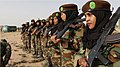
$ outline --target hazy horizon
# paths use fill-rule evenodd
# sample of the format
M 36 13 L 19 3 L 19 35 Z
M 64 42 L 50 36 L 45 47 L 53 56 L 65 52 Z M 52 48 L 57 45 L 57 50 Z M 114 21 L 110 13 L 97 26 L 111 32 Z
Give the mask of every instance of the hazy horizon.
M 82 7 L 83 4 L 84 6 L 84 2 L 85 3 L 89 0 L 0 0 L 0 9 L 1 7 L 0 11 L 1 9 L 0 14 L 0 25 L 12 25 L 21 26 L 21 24 L 26 22 L 30 22 L 31 19 L 33 19 L 37 20 L 38 18 L 43 19 L 43 18 L 45 19 L 51 14 L 54 12 L 58 11 L 59 6 L 66 3 L 73 3 L 77 4 L 79 9 L 83 8 Z M 118 7 L 120 3 L 120 1 L 118 0 L 108 0 L 112 5 L 115 9 L 114 10 L 115 12 Z M 81 12 L 80 10 L 79 12 Z

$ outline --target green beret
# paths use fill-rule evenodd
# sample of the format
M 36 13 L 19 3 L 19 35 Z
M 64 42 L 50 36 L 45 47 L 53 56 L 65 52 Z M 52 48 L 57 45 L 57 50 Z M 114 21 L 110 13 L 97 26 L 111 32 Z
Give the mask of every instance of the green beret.
M 84 6 L 83 4 L 82 10 L 83 12 L 95 10 L 103 10 L 110 11 L 110 6 L 111 6 L 109 2 L 102 0 L 91 0 L 93 1 L 88 1 Z
M 64 4 L 59 7 L 60 12 L 62 12 L 70 10 L 78 10 L 78 8 L 76 4 Z
M 52 15 L 52 17 L 61 17 L 61 13 L 59 12 L 54 12 Z
M 44 19 L 42 19 L 42 22 L 46 22 L 46 20 Z

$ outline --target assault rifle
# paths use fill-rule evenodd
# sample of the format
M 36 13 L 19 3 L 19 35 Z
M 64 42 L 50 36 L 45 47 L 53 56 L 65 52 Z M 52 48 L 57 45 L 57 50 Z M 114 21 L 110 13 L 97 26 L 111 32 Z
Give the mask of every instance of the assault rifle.
M 45 28 L 46 28 L 46 25 L 42 27 L 41 30 L 41 35 L 43 36 Z
M 115 26 L 117 22 L 120 17 L 120 6 L 115 13 L 113 15 L 110 20 L 105 27 L 105 29 L 102 33 L 98 40 L 97 41 L 97 42 L 93 48 L 91 49 L 89 54 L 88 55 L 88 61 L 87 62 L 89 67 L 93 66 L 92 65 L 92 61 L 93 62 L 95 58 L 97 58 L 105 65 L 107 65 L 109 62 L 109 60 L 102 56 L 100 52 L 100 49 L 103 49 L 101 47 L 105 44 L 106 38 L 109 36 L 107 35 L 111 35 L 114 30 Z
M 42 26 L 41 26 L 36 30 L 35 34 L 37 35 L 41 32 L 42 28 Z
M 53 26 L 47 30 L 46 36 L 49 35 L 49 32 L 54 29 L 60 25 L 60 23 L 55 26 Z
M 58 32 L 58 35 L 57 33 L 56 38 L 61 38 L 65 32 L 69 29 L 69 26 L 73 23 L 75 23 L 78 24 L 76 23 L 81 22 L 85 21 L 85 18 L 81 19 L 84 15 L 84 13 L 81 13 L 78 17 L 71 21 L 67 21 L 63 23 L 68 23 L 64 28 L 62 31 Z

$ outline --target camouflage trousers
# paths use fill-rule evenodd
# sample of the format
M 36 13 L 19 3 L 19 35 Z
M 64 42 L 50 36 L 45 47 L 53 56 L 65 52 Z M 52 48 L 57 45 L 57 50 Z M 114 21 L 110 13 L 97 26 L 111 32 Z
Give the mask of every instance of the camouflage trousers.
M 53 67 L 74 67 L 74 51 L 72 50 L 63 49 L 61 53 L 59 49 L 56 49 L 52 48 L 51 53 L 51 62 L 52 60 Z
M 47 38 L 41 38 L 41 44 L 43 52 L 44 59 L 45 58 L 46 58 L 50 55 L 50 51 L 51 47 L 47 47 L 47 44 L 49 44 L 47 40 Z
M 60 65 L 61 61 L 60 58 L 61 60 L 60 53 L 59 49 L 56 49 L 52 47 L 50 51 L 50 55 L 49 55 L 51 58 L 51 60 L 53 67 L 62 67 Z
M 82 58 L 83 55 L 78 53 L 75 53 L 74 56 L 74 67 L 79 67 L 81 65 L 78 65 L 78 59 Z
M 42 36 L 41 41 L 42 46 L 46 47 L 47 43 L 47 38 L 43 38 Z
M 42 48 L 40 36 L 36 36 L 36 42 L 35 40 L 36 48 L 36 54 L 40 56 L 38 57 L 42 57 L 43 53 Z
M 63 49 L 62 52 L 63 56 L 62 57 L 63 64 L 62 62 L 63 66 L 64 67 L 74 67 L 74 55 L 75 51 L 73 50 Z
M 25 43 L 25 35 L 23 34 L 21 35 L 21 39 L 23 43 L 24 45 Z
M 37 36 L 33 35 L 31 37 L 31 44 L 33 48 L 33 52 L 35 53 L 32 54 L 36 54 L 36 50 L 37 46 L 35 42 L 36 41 L 36 37 Z
M 28 51 L 31 51 L 31 37 L 27 35 L 25 37 L 25 46 Z
M 21 39 L 23 43 L 22 48 L 23 46 L 23 50 L 26 51 L 27 47 L 26 46 L 26 41 L 25 34 L 22 34 Z

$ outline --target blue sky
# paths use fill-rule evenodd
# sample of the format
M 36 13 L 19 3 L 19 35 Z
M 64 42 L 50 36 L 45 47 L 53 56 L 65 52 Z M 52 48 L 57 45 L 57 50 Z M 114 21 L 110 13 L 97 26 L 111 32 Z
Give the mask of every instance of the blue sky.
M 84 4 L 89 0 L 0 0 L 0 25 L 12 25 L 21 26 L 21 24 L 26 22 L 29 21 L 29 23 L 31 19 L 36 19 L 36 21 L 39 17 L 41 19 L 46 18 L 51 14 L 54 12 L 58 11 L 59 6 L 66 3 L 72 3 L 77 4 L 79 9 L 81 9 L 83 4 Z M 112 5 L 115 8 L 114 11 L 117 9 L 120 3 L 120 0 L 108 0 Z M 81 12 L 80 10 L 79 12 Z

